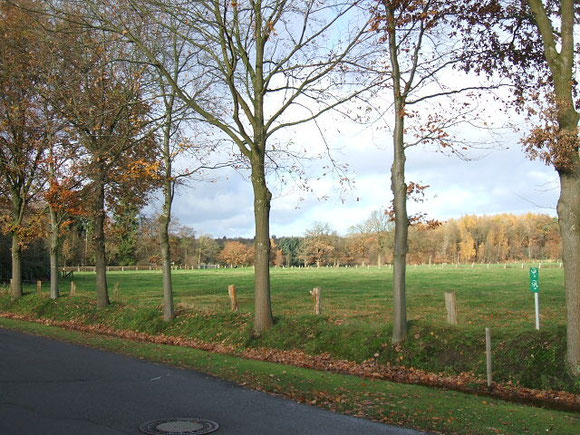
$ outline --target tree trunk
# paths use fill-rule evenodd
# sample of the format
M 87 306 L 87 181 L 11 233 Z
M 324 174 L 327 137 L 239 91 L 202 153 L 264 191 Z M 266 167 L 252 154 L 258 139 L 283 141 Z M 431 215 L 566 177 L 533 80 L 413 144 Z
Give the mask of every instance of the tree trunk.
M 393 204 L 395 216 L 395 233 L 393 267 L 393 299 L 394 309 L 392 342 L 396 344 L 406 339 L 407 335 L 406 290 L 406 257 L 408 250 L 408 228 L 409 224 L 407 212 L 407 187 L 405 183 L 405 164 L 404 139 L 403 132 L 404 126 L 402 105 L 399 101 L 395 106 L 396 114 L 395 128 L 393 135 L 394 157 L 391 173 L 391 187 L 393 194 Z
M 574 42 L 575 0 L 564 0 L 560 2 L 561 21 L 559 39 L 556 36 L 543 2 L 539 0 L 528 0 L 544 45 L 544 54 L 552 74 L 554 87 L 559 132 L 568 134 L 556 139 L 566 141 L 573 138 L 577 141 L 570 157 L 569 167 L 557 168 L 559 174 L 561 189 L 557 208 L 562 242 L 562 256 L 564 268 L 567 314 L 567 363 L 570 374 L 580 378 L 580 157 L 578 147 L 578 126 L 580 115 L 574 102 L 573 79 L 575 61 Z M 567 144 L 557 144 L 556 152 L 567 153 Z M 559 50 L 556 41 L 560 39 Z
M 266 185 L 264 165 L 263 157 L 259 157 L 252 161 L 252 174 L 251 178 L 254 194 L 255 236 L 255 317 L 254 329 L 256 334 L 260 334 L 272 327 L 273 321 L 271 306 L 269 266 L 270 248 L 269 218 L 270 210 L 271 194 Z
M 12 263 L 12 274 L 11 287 L 12 297 L 15 299 L 19 299 L 23 296 L 22 283 L 22 275 L 21 254 L 20 237 L 15 231 L 12 235 L 11 257 Z
M 96 288 L 97 296 L 97 307 L 102 308 L 110 304 L 108 293 L 106 273 L 106 262 L 105 239 L 104 227 L 106 214 L 105 211 L 105 195 L 103 178 L 104 174 L 100 174 L 96 184 L 94 227 L 95 255 Z
M 169 229 L 172 197 L 171 192 L 172 188 L 170 180 L 166 180 L 164 186 L 164 201 L 163 210 L 160 219 L 160 240 L 162 260 L 163 278 L 163 290 L 164 304 L 163 317 L 164 321 L 169 321 L 175 317 L 172 287 L 171 262 L 171 254 L 169 238 Z
M 403 91 L 401 72 L 398 59 L 398 44 L 396 38 L 396 25 L 394 4 L 389 6 L 385 2 L 385 7 L 388 19 L 388 30 L 389 56 L 392 68 L 393 93 L 395 116 L 395 124 L 393 132 L 393 163 L 391 169 L 391 187 L 393 194 L 393 206 L 395 218 L 395 230 L 393 268 L 393 298 L 394 310 L 392 343 L 397 344 L 406 339 L 407 335 L 406 292 L 406 257 L 408 249 L 408 228 L 409 224 L 406 205 L 407 195 L 407 187 L 405 183 L 405 164 L 406 160 L 404 142 L 405 94 L 408 90 L 409 82 Z
M 56 213 L 51 206 L 49 210 L 50 216 L 51 231 L 50 240 L 50 299 L 56 299 L 60 296 L 59 285 L 59 264 L 60 242 L 60 228 Z
M 580 163 L 577 157 L 575 171 L 565 172 L 559 172 L 561 189 L 557 208 L 562 239 L 562 256 L 564 268 L 567 314 L 567 362 L 570 372 L 575 376 L 580 376 L 580 194 Z

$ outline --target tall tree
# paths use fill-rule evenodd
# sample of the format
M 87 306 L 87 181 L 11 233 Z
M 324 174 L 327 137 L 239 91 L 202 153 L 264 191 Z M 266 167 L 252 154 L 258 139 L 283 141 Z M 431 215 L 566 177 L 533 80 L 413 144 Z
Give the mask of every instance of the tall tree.
M 567 360 L 570 371 L 576 376 L 580 377 L 580 185 L 579 124 L 580 120 L 579 101 L 575 101 L 578 89 L 578 83 L 574 73 L 578 64 L 578 52 L 574 42 L 575 32 L 577 36 L 580 22 L 580 6 L 573 0 L 563 0 L 556 2 L 559 7 L 555 9 L 540 0 L 527 0 L 534 17 L 534 22 L 541 37 L 544 55 L 551 74 L 554 110 L 549 124 L 534 130 L 528 141 L 529 149 L 542 150 L 544 159 L 556 168 L 560 181 L 560 195 L 557 208 L 563 247 L 562 256 L 564 264 L 567 307 Z
M 361 235 L 367 235 L 372 238 L 371 241 L 377 256 L 377 266 L 381 267 L 384 261 L 384 255 L 388 245 L 389 245 L 390 233 L 393 229 L 394 224 L 391 221 L 387 212 L 383 210 L 374 210 L 366 220 L 362 223 L 354 226 L 350 229 L 351 233 L 357 233 Z
M 285 256 L 285 261 L 286 265 L 291 266 L 297 266 L 300 264 L 298 260 L 302 242 L 302 238 L 294 237 L 283 237 L 278 239 L 278 244 Z
M 38 42 L 42 34 L 40 24 L 20 6 L 30 9 L 35 5 L 31 1 L 21 1 L 16 5 L 5 2 L 0 3 L 0 90 L 0 180 L 0 194 L 10 205 L 8 214 L 3 217 L 4 231 L 11 235 L 12 281 L 11 289 L 13 298 L 20 298 L 22 294 L 22 275 L 21 254 L 22 248 L 26 241 L 26 230 L 25 219 L 29 204 L 35 198 L 42 188 L 44 181 L 40 176 L 41 168 L 51 136 L 50 131 L 49 118 L 41 99 L 39 89 L 41 77 L 39 63 L 44 57 Z
M 485 89 L 487 86 L 473 85 L 467 80 L 456 80 L 450 84 L 441 79 L 443 74 L 452 72 L 453 67 L 459 64 L 462 54 L 455 31 L 462 2 L 451 2 L 439 0 L 377 0 L 375 27 L 384 35 L 382 39 L 386 46 L 393 103 L 393 125 L 392 129 L 393 161 L 391 169 L 391 188 L 393 195 L 393 219 L 395 224 L 393 270 L 393 343 L 399 343 L 407 337 L 406 284 L 406 267 L 410 219 L 407 209 L 407 198 L 422 192 L 425 187 L 405 180 L 407 148 L 421 144 L 434 144 L 455 154 L 465 147 L 453 134 L 457 125 L 473 119 L 474 111 L 467 99 L 460 104 L 451 101 L 449 97 Z
M 466 21 L 465 44 L 473 54 L 465 64 L 466 69 L 509 78 L 513 86 L 513 98 L 508 101 L 516 110 L 527 114 L 526 124 L 535 125 L 524 140 L 525 149 L 532 158 L 540 158 L 556 169 L 560 182 L 560 195 L 557 207 L 558 218 L 562 237 L 562 256 L 565 269 L 565 278 L 567 313 L 567 363 L 571 373 L 580 377 L 580 167 L 578 125 L 580 119 L 577 76 L 578 50 L 575 41 L 580 23 L 580 5 L 574 0 L 543 1 L 539 0 L 488 0 L 475 5 L 471 19 Z
M 212 263 L 216 261 L 216 258 L 219 253 L 220 249 L 217 243 L 210 235 L 204 234 L 197 238 L 196 242 L 197 256 L 197 265 L 198 269 L 203 263 Z
M 82 146 L 81 167 L 86 181 L 85 189 L 89 212 L 92 221 L 95 252 L 97 307 L 103 307 L 109 304 L 106 275 L 105 224 L 107 217 L 107 204 L 123 204 L 123 199 L 133 202 L 143 200 L 153 178 L 152 173 L 156 169 L 154 139 L 147 129 L 149 106 L 143 101 L 143 71 L 142 67 L 116 60 L 123 57 L 123 46 L 108 34 L 101 32 L 87 32 L 74 24 L 59 33 L 57 59 L 59 63 L 61 82 L 54 84 L 60 95 L 55 96 L 54 103 L 77 135 Z
M 234 267 L 251 265 L 254 260 L 254 253 L 253 248 L 242 243 L 237 241 L 228 241 L 219 255 L 219 258 L 225 265 L 236 266 Z
M 317 119 L 322 114 L 349 100 L 361 91 L 362 86 L 356 90 L 341 88 L 351 70 L 346 64 L 357 62 L 351 57 L 366 31 L 366 20 L 357 15 L 359 2 L 304 0 L 297 2 L 274 0 L 252 0 L 248 2 L 234 2 L 227 0 L 206 0 L 197 2 L 113 2 L 83 2 L 102 27 L 118 33 L 133 43 L 164 75 L 177 91 L 181 99 L 203 120 L 218 129 L 232 142 L 250 168 L 254 196 L 255 240 L 255 315 L 254 328 L 258 335 L 273 325 L 271 304 L 269 267 L 270 243 L 269 219 L 272 195 L 268 186 L 268 162 L 275 166 L 278 154 L 284 147 L 279 135 L 282 129 Z M 167 67 L 137 30 L 134 20 L 126 19 L 135 13 L 152 21 L 169 15 L 194 31 L 188 36 L 165 26 L 180 38 L 185 38 L 192 52 L 199 53 L 192 59 L 191 68 L 201 80 L 194 91 L 171 80 L 171 68 Z M 131 8 L 120 8 L 120 4 L 128 4 Z M 211 83 L 201 94 L 198 90 Z

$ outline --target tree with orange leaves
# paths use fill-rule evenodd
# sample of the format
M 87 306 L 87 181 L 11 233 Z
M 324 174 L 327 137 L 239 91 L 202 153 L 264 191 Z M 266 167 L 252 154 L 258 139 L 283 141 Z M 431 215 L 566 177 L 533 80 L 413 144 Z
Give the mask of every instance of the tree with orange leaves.
M 50 114 L 46 111 L 40 95 L 41 77 L 38 65 L 44 56 L 37 41 L 41 36 L 41 25 L 24 10 L 10 3 L 2 2 L 0 8 L 0 96 L 0 195 L 7 205 L 7 211 L 2 220 L 4 232 L 11 235 L 12 241 L 11 257 L 12 261 L 12 296 L 19 299 L 22 295 L 22 277 L 21 252 L 29 232 L 26 227 L 25 220 L 31 201 L 38 197 L 43 185 L 43 180 L 40 176 L 47 148 L 51 139 L 49 121 Z M 30 7 L 34 1 L 22 1 L 21 4 Z
M 242 243 L 237 241 L 231 241 L 226 243 L 223 249 L 219 255 L 219 260 L 227 265 L 234 266 L 246 266 L 252 264 L 254 260 L 254 255 L 253 248 Z
M 148 115 L 150 108 L 143 98 L 143 67 L 116 60 L 121 57 L 124 47 L 108 35 L 95 31 L 89 32 L 64 20 L 53 36 L 54 51 L 53 58 L 55 74 L 51 77 L 52 101 L 77 138 L 80 146 L 77 165 L 84 181 L 83 194 L 86 208 L 92 221 L 94 233 L 97 298 L 97 307 L 103 307 L 109 304 L 108 290 L 106 276 L 105 225 L 108 208 L 129 202 L 142 205 L 146 199 L 146 193 L 158 182 L 156 174 L 158 167 L 154 135 L 148 129 L 149 122 Z

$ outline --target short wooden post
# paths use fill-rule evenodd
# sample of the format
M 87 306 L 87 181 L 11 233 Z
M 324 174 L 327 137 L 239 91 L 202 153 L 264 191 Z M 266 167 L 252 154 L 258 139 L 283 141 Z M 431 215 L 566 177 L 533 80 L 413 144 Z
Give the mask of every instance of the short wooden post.
M 76 283 L 73 281 L 71 281 L 70 288 L 70 296 L 74 296 L 76 293 Z
M 38 280 L 37 283 L 37 292 L 38 294 L 42 293 L 42 281 Z
M 321 287 L 317 287 L 310 291 L 310 293 L 313 297 L 315 301 L 314 312 L 314 314 L 319 315 L 321 314 Z
M 454 325 L 458 323 L 457 317 L 456 296 L 456 292 L 445 292 L 445 303 L 447 314 L 447 322 Z
M 486 339 L 486 358 L 487 380 L 487 386 L 490 387 L 492 383 L 492 366 L 491 343 L 491 333 L 490 328 L 485 327 Z
M 239 309 L 239 304 L 238 306 L 236 287 L 235 285 L 229 285 L 228 288 L 228 293 L 230 298 L 231 306 L 231 310 L 236 313 Z

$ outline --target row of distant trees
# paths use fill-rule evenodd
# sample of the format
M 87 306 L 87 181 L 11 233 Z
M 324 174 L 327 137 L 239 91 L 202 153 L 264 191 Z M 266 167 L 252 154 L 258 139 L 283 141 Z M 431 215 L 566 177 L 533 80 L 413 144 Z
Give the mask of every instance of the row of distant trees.
M 530 213 L 523 215 L 503 214 L 491 216 L 478 216 L 470 215 L 431 226 L 420 224 L 411 227 L 409 235 L 409 262 L 414 264 L 479 262 L 486 263 L 532 260 L 560 259 L 561 241 L 557 219 L 547 215 Z M 386 215 L 376 211 L 367 220 L 351 228 L 348 235 L 342 237 L 327 224 L 317 223 L 299 237 L 271 237 L 270 242 L 270 266 L 303 266 L 382 265 L 393 262 L 394 227 Z M 176 224 L 170 229 L 171 261 L 173 265 L 195 268 L 205 264 L 218 264 L 228 266 L 248 266 L 254 264 L 254 240 L 245 238 L 214 238 L 209 235 L 196 236 L 193 228 Z M 111 221 L 108 225 L 107 257 L 110 265 L 127 265 L 161 266 L 157 219 L 140 217 L 135 215 L 131 221 L 125 216 L 117 222 Z M 63 257 L 64 265 L 94 265 L 91 229 L 86 220 L 79 220 L 67 233 L 63 245 Z

